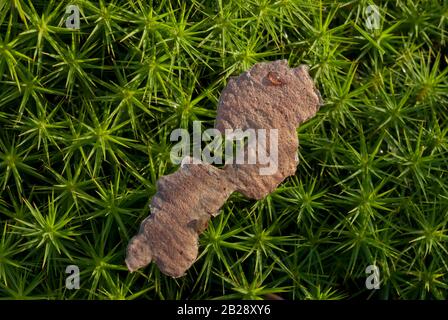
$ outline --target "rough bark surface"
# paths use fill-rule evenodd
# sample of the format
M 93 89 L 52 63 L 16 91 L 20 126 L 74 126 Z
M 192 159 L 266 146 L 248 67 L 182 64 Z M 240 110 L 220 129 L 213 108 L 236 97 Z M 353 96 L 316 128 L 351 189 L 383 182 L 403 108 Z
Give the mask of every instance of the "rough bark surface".
M 308 67 L 289 68 L 286 59 L 273 62 L 257 64 L 237 78 L 232 78 L 221 94 L 215 127 L 224 134 L 226 129 L 256 129 L 278 129 L 278 155 L 277 170 L 270 175 L 260 175 L 260 169 L 267 166 L 261 163 L 249 164 L 228 164 L 221 170 L 207 163 L 193 164 L 186 163 L 175 173 L 160 178 L 157 183 L 157 192 L 151 201 L 151 215 L 142 222 L 139 233 L 130 241 L 127 251 L 126 263 L 130 271 L 134 271 L 154 261 L 162 272 L 173 277 L 182 277 L 198 257 L 198 235 L 204 231 L 211 216 L 217 215 L 221 207 L 232 192 L 237 191 L 250 198 L 261 199 L 270 193 L 287 177 L 294 174 L 298 163 L 297 151 L 298 141 L 296 129 L 298 125 L 315 115 L 321 104 L 321 97 L 308 73 Z M 249 145 L 245 145 L 245 153 L 254 152 Z M 267 153 L 270 154 L 268 138 L 267 140 Z

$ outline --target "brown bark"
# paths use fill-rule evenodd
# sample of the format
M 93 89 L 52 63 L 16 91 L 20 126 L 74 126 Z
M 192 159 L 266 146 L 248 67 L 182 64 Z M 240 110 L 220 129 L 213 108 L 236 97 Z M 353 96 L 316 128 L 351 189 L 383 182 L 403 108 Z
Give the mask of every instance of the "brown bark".
M 305 65 L 290 69 L 285 59 L 268 63 L 258 63 L 238 77 L 230 79 L 220 98 L 215 127 L 224 134 L 226 129 L 255 129 L 278 130 L 278 157 L 277 168 L 272 174 L 264 175 L 260 174 L 260 169 L 267 166 L 258 162 L 254 164 L 227 164 L 222 170 L 205 163 L 197 164 L 186 164 L 174 173 L 160 178 L 157 183 L 157 192 L 152 199 L 150 216 L 143 221 L 139 233 L 130 241 L 127 251 L 126 264 L 131 272 L 147 265 L 153 260 L 162 272 L 173 277 L 182 277 L 198 256 L 198 235 L 204 231 L 211 216 L 218 214 L 221 207 L 232 192 L 237 191 L 250 198 L 261 199 L 271 192 L 287 177 L 294 174 L 298 163 L 297 153 L 298 141 L 296 129 L 298 125 L 315 115 L 321 104 L 320 94 L 316 89 Z M 254 151 L 246 144 L 245 153 Z

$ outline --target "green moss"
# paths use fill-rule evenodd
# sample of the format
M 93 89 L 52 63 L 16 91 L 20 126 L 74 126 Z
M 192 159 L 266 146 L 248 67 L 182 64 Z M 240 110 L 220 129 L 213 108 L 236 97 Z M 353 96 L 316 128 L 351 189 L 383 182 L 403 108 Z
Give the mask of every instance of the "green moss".
M 238 0 L 222 1 L 195 0 L 187 2 L 167 1 L 36 1 L 14 0 L 0 5 L 0 296 L 4 298 L 94 299 L 262 298 L 271 293 L 290 299 L 340 299 L 356 297 L 376 299 L 447 299 L 448 285 L 448 112 L 447 1 L 376 1 L 382 18 L 377 31 L 366 28 L 364 10 L 372 2 Z M 161 274 L 155 265 L 129 275 L 124 264 L 125 247 L 148 213 L 157 178 L 178 169 L 169 160 L 171 130 L 191 127 L 193 120 L 202 120 L 205 127 L 212 127 L 219 96 L 230 76 L 238 74 L 257 62 L 287 58 L 291 66 L 308 63 L 325 102 L 317 116 L 299 128 L 300 162 L 296 175 L 283 183 L 274 193 L 259 201 L 250 201 L 234 193 L 200 239 L 200 257 L 185 277 L 174 280 Z M 75 3 L 81 10 L 81 29 L 77 31 L 65 28 L 65 7 Z M 77 265 L 81 273 L 80 290 L 65 289 L 66 266 Z M 369 290 L 365 286 L 369 264 L 380 269 L 380 290 Z

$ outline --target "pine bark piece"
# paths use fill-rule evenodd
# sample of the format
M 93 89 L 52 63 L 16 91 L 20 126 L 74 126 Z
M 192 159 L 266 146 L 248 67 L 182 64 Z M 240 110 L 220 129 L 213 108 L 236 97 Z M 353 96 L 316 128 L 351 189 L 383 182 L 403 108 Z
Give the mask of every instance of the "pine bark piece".
M 128 247 L 126 263 L 131 272 L 147 265 L 152 261 L 156 262 L 162 272 L 173 277 L 181 277 L 196 259 L 198 252 L 198 235 L 204 231 L 211 216 L 216 214 L 236 187 L 226 179 L 226 175 L 219 169 L 205 163 L 200 164 L 186 164 L 174 173 L 160 178 L 157 183 L 157 192 L 154 196 L 151 203 L 151 215 L 142 222 L 139 233 L 131 241 Z
M 157 191 L 151 202 L 151 215 L 142 222 L 139 232 L 130 242 L 127 249 L 126 264 L 131 272 L 143 267 L 154 261 L 164 274 L 174 277 L 182 277 L 195 261 L 198 254 L 198 237 L 206 228 L 210 217 L 218 214 L 220 209 L 230 195 L 236 190 L 249 198 L 260 199 L 273 191 L 285 178 L 294 174 L 298 163 L 297 150 L 299 146 L 296 129 L 299 124 L 314 116 L 322 103 L 320 95 L 308 73 L 308 67 L 289 68 L 286 59 L 267 63 L 258 63 L 237 78 L 232 78 L 221 94 L 215 127 L 224 134 L 226 129 L 257 129 L 278 129 L 278 159 L 275 170 L 269 175 L 260 175 L 260 169 L 267 166 L 259 163 L 251 164 L 228 164 L 221 170 L 207 163 L 193 164 L 184 164 L 174 173 L 160 178 L 157 183 Z M 245 145 L 245 153 L 254 152 L 249 145 Z M 268 133 L 266 143 L 270 155 Z
M 234 165 L 225 168 L 234 184 L 238 186 L 237 190 L 249 198 L 260 199 L 273 191 L 286 177 L 294 174 L 298 163 L 297 153 L 298 147 L 298 139 L 296 131 L 298 125 L 315 115 L 322 103 L 320 95 L 308 73 L 308 67 L 303 65 L 293 69 L 289 68 L 286 60 L 280 60 L 269 63 L 260 63 L 255 65 L 236 79 L 231 79 L 221 95 L 217 113 L 216 128 L 224 133 L 226 129 L 234 129 L 239 128 L 243 131 L 250 128 L 261 129 L 278 129 L 278 171 L 270 175 L 260 175 L 260 168 L 266 166 L 260 164 L 252 165 L 248 164 Z

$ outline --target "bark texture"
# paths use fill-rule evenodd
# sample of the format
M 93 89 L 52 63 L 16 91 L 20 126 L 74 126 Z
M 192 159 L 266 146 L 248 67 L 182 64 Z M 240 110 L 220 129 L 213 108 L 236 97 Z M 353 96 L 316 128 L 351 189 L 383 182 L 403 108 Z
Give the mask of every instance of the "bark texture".
M 270 174 L 260 174 L 260 170 L 268 165 L 257 162 L 253 164 L 228 164 L 221 170 L 207 163 L 193 164 L 187 162 L 174 173 L 160 178 L 157 183 L 157 191 L 151 202 L 151 215 L 142 222 L 139 233 L 130 241 L 127 251 L 126 264 L 131 272 L 148 265 L 153 260 L 162 272 L 173 277 L 182 277 L 198 257 L 198 235 L 204 231 L 211 216 L 215 216 L 232 192 L 237 191 L 250 198 L 261 199 L 274 190 L 285 178 L 294 174 L 298 163 L 297 151 L 299 146 L 296 129 L 299 125 L 316 114 L 322 102 L 320 95 L 308 73 L 308 67 L 289 68 L 286 59 L 267 63 L 258 63 L 238 77 L 230 79 L 220 98 L 215 127 L 224 134 L 226 129 L 265 129 L 267 133 L 266 153 L 271 155 L 269 133 L 271 129 L 278 129 L 278 155 L 275 170 Z M 256 151 L 253 146 L 245 145 L 245 154 Z

